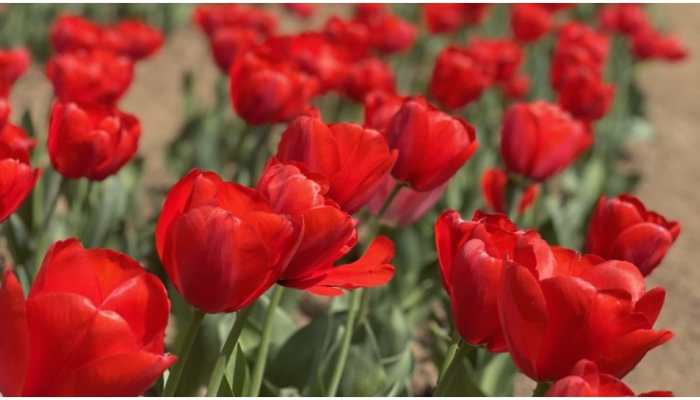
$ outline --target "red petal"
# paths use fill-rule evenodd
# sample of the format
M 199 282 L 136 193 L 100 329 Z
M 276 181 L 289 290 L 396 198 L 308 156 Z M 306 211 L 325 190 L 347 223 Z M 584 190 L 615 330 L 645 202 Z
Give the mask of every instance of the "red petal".
M 32 169 L 29 165 L 22 163 L 15 159 L 4 159 L 0 161 L 0 223 L 8 218 L 12 213 L 16 211 L 32 190 L 36 183 L 39 177 L 39 169 Z
M 643 314 L 646 318 L 649 324 L 649 327 L 653 326 L 657 319 L 665 300 L 665 291 L 662 287 L 657 287 L 646 292 L 639 300 L 636 304 L 634 311 Z
M 2 335 L 0 339 L 0 392 L 5 396 L 21 396 L 26 374 L 29 354 L 28 335 L 25 300 L 20 283 L 10 269 L 6 268 L 4 272 L 4 277 L 0 291 L 0 325 L 2 329 Z
M 668 230 L 661 226 L 651 223 L 641 223 L 632 226 L 622 231 L 611 245 L 611 258 L 623 259 L 631 262 L 637 266 L 644 276 L 648 275 L 661 261 L 673 242 L 673 238 Z

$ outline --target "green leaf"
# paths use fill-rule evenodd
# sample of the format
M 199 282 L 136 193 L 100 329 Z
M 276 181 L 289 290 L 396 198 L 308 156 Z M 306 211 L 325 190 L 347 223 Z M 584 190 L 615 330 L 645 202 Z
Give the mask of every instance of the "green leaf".
M 484 393 L 489 396 L 513 396 L 513 381 L 516 374 L 517 370 L 509 354 L 504 353 L 494 355 L 482 371 L 481 376 L 481 388 Z
M 435 391 L 434 396 L 440 396 L 453 397 L 457 396 L 476 397 L 486 396 L 476 382 L 476 374 L 468 357 L 460 356 L 459 352 L 450 365 Z

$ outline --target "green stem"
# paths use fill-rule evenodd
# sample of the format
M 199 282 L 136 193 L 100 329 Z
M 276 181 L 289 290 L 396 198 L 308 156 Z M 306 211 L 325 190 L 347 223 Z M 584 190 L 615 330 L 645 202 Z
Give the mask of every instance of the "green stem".
M 263 376 L 267 360 L 272 330 L 272 323 L 274 315 L 282 297 L 284 291 L 284 287 L 277 284 L 272 293 L 263 324 L 260 343 L 256 358 L 254 369 L 252 374 L 250 392 L 247 396 L 258 397 L 263 380 Z
M 162 394 L 165 397 L 173 397 L 177 392 L 178 386 L 182 376 L 193 345 L 205 315 L 202 311 L 195 310 L 187 330 L 177 346 L 177 354 L 179 358 L 172 371 L 168 379 L 164 390 Z
M 353 291 L 351 295 L 350 304 L 344 330 L 340 349 L 339 350 L 338 358 L 332 374 L 327 397 L 335 397 L 337 393 L 339 386 L 347 361 L 357 318 L 358 313 L 361 307 L 362 289 L 358 289 Z
M 44 212 L 44 216 L 41 227 L 41 234 L 43 234 L 48 228 L 56 208 L 57 203 L 60 196 L 61 190 L 64 182 L 62 175 L 58 174 L 56 176 L 55 190 L 53 185 L 50 189 L 53 189 L 49 193 L 50 196 L 48 204 L 48 208 L 46 208 Z
M 468 343 L 464 343 L 461 339 L 456 339 L 448 350 L 447 357 L 441 368 L 439 379 L 434 393 L 439 394 L 444 392 L 442 385 L 451 380 L 447 379 L 449 371 L 454 363 L 468 357 L 476 348 Z M 455 343 L 457 347 L 450 358 L 450 352 Z M 470 363 L 472 363 L 470 358 Z
M 447 351 L 439 372 L 438 380 L 442 381 L 449 367 L 452 363 L 456 355 L 461 343 L 461 339 L 457 338 L 458 339 L 453 340 L 449 347 Z
M 231 329 L 221 352 L 218 357 L 208 385 L 207 396 L 217 396 L 224 374 L 227 365 L 242 332 L 246 321 L 253 307 L 247 307 L 237 313 L 236 319 Z
M 534 389 L 532 397 L 544 397 L 546 393 L 549 389 L 551 385 L 551 383 L 547 382 L 538 382 L 536 388 Z

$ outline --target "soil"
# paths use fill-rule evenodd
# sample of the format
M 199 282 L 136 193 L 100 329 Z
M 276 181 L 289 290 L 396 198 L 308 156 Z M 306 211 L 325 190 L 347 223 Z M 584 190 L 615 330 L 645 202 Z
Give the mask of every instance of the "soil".
M 700 236 L 700 220 L 697 216 L 700 202 L 700 158 L 697 153 L 700 148 L 698 101 L 700 97 L 700 30 L 697 24 L 700 19 L 700 5 L 665 5 L 655 7 L 660 18 L 688 47 L 692 57 L 680 64 L 650 63 L 641 67 L 639 78 L 647 98 L 649 116 L 657 136 L 650 140 L 630 145 L 634 165 L 642 171 L 643 179 L 637 194 L 650 208 L 682 223 L 682 233 L 664 262 L 650 277 L 649 287 L 662 286 L 667 290 L 666 305 L 657 326 L 671 328 L 676 336 L 671 342 L 651 352 L 625 380 L 637 392 L 659 389 L 671 389 L 677 395 L 700 395 L 700 378 L 695 369 L 700 363 L 700 312 L 700 292 L 696 286 L 700 279 L 700 269 L 694 264 L 700 257 L 700 248 L 696 241 Z M 182 73 L 189 70 L 194 72 L 197 93 L 204 102 L 212 102 L 214 83 L 219 73 L 210 56 L 208 46 L 203 36 L 193 28 L 185 28 L 173 33 L 157 55 L 137 66 L 135 81 L 120 106 L 125 110 L 137 114 L 143 124 L 140 155 L 145 156 L 145 182 L 166 188 L 178 178 L 168 173 L 162 150 L 175 135 L 182 121 L 182 103 L 179 85 Z M 39 66 L 34 66 L 18 83 L 12 95 L 13 121 L 18 121 L 21 111 L 31 107 L 34 122 L 40 131 L 45 132 L 51 88 Z M 530 393 L 532 382 L 520 378 L 517 392 L 525 395 Z

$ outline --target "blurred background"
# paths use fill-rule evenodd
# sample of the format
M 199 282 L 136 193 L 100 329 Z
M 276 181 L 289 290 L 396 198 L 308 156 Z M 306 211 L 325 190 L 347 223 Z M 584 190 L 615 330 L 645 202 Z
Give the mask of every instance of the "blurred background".
M 660 24 L 670 28 L 688 48 L 690 56 L 683 64 L 647 63 L 641 66 L 637 77 L 646 101 L 647 114 L 652 124 L 653 137 L 629 142 L 629 157 L 624 166 L 641 173 L 642 178 L 636 192 L 649 207 L 682 224 L 682 234 L 659 269 L 650 277 L 651 283 L 667 288 L 666 305 L 657 326 L 670 328 L 677 335 L 670 343 L 651 352 L 625 380 L 637 392 L 659 389 L 673 390 L 676 395 L 700 395 L 700 376 L 693 372 L 700 361 L 700 297 L 697 285 L 700 280 L 700 269 L 694 264 L 700 256 L 697 240 L 700 236 L 700 220 L 697 216 L 700 202 L 700 156 L 700 136 L 697 131 L 700 120 L 700 24 L 700 5 L 652 5 L 651 10 Z M 222 75 L 213 62 L 205 36 L 194 27 L 190 18 L 193 7 L 189 5 L 129 5 L 0 5 L 0 47 L 25 45 L 31 48 L 34 60 L 30 71 L 20 79 L 12 93 L 13 119 L 18 121 L 28 109 L 37 131 L 45 132 L 52 93 L 50 84 L 44 75 L 43 64 L 49 54 L 47 34 L 52 19 L 61 12 L 81 14 L 98 21 L 110 21 L 125 17 L 139 17 L 163 29 L 167 36 L 165 45 L 155 56 L 137 65 L 134 83 L 121 104 L 126 111 L 138 113 L 143 129 L 139 152 L 142 158 L 145 191 L 167 189 L 179 176 L 170 172 L 165 159 L 165 149 L 179 133 L 184 120 L 182 88 L 183 76 L 190 72 L 194 92 L 204 108 L 212 106 L 216 100 L 215 86 Z M 330 13 L 349 13 L 349 5 L 334 5 L 320 8 L 312 19 L 302 21 L 292 18 L 278 4 L 268 7 L 286 18 L 280 18 L 282 31 L 318 28 Z M 523 395 L 532 389 L 524 379 L 520 384 Z M 147 213 L 157 213 L 159 204 L 151 204 Z

